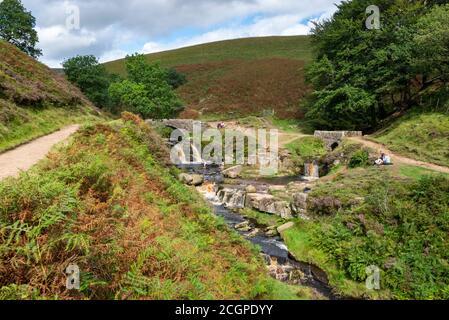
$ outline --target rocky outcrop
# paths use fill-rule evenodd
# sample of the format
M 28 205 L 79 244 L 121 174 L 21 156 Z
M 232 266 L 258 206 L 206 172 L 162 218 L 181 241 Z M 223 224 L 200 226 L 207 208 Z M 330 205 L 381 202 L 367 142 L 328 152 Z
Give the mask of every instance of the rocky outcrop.
M 217 194 L 219 200 L 226 208 L 233 209 L 241 209 L 245 207 L 245 203 L 246 193 L 244 190 L 235 189 L 231 188 L 224 188 L 220 190 L 219 190 Z
M 191 174 L 181 173 L 178 178 L 183 183 L 193 186 L 199 186 L 203 184 L 204 183 L 204 179 L 202 175 L 195 174 Z
M 306 193 L 295 193 L 294 195 L 293 193 L 292 208 L 295 213 L 302 213 L 302 214 L 306 213 L 308 205 L 307 206 L 308 194 Z
M 238 165 L 227 169 L 222 172 L 224 177 L 232 179 L 234 179 L 238 178 L 241 174 L 243 170 L 243 166 L 242 165 Z
M 246 199 L 245 206 L 259 211 L 272 214 L 277 215 L 285 219 L 289 219 L 293 218 L 292 210 L 289 203 L 287 201 L 277 200 L 273 195 L 265 194 L 254 193 L 252 194 L 247 194 Z

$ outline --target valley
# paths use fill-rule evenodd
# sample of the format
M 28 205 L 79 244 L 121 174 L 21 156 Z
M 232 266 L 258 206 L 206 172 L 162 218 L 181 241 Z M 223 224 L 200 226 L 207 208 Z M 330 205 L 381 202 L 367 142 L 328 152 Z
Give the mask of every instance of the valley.
M 449 6 L 443 1 L 382 1 L 382 27 L 375 30 L 366 27 L 366 2 L 361 0 L 342 1 L 330 16 L 296 21 L 282 36 L 252 37 L 206 43 L 215 33 L 207 33 L 202 44 L 149 54 L 137 44 L 125 41 L 138 31 L 122 34 L 123 46 L 103 43 L 103 47 L 118 49 L 106 52 L 121 59 L 110 61 L 84 50 L 72 49 L 56 69 L 41 63 L 34 18 L 18 0 L 3 0 L 0 9 L 0 300 L 172 300 L 176 301 L 341 300 L 449 300 L 449 89 L 448 32 Z M 213 309 L 184 305 L 175 311 L 182 315 L 210 315 Z M 183 43 L 197 43 L 193 27 L 182 31 Z M 290 35 L 298 27 L 307 29 L 308 35 Z M 171 36 L 167 30 L 164 47 L 174 47 Z M 25 37 L 21 43 L 6 34 L 17 27 L 14 37 Z M 258 25 L 267 21 L 257 16 L 253 21 Z M 240 35 L 266 34 L 247 30 Z M 245 313 L 239 304 L 232 312 Z

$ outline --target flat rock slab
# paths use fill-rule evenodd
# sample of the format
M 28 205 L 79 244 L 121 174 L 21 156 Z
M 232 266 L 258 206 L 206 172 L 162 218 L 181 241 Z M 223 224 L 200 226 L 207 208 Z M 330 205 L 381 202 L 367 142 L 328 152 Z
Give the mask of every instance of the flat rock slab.
M 295 226 L 294 222 L 289 222 L 277 228 L 278 233 L 281 234 L 287 230 Z
M 285 201 L 280 200 L 273 196 L 268 194 L 263 194 L 255 193 L 253 194 L 247 194 L 246 199 L 246 207 L 258 210 L 259 211 L 277 215 L 285 219 L 292 219 L 292 211 L 289 203 Z
M 80 125 L 72 125 L 56 132 L 30 142 L 10 151 L 0 154 L 0 181 L 8 177 L 17 177 L 21 171 L 26 171 L 45 157 L 50 151 L 52 147 L 68 138 L 79 129 Z

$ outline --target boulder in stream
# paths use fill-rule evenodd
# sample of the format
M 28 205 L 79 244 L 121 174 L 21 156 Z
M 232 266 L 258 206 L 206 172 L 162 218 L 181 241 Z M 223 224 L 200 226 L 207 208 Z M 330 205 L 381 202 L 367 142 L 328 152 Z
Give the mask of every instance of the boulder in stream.
M 293 217 L 291 208 L 289 202 L 280 200 L 269 194 L 254 193 L 252 194 L 247 194 L 246 199 L 246 207 L 248 207 L 259 211 L 276 215 L 281 217 L 284 219 L 290 219 Z
M 242 165 L 238 165 L 227 169 L 222 172 L 225 177 L 227 178 L 234 179 L 238 178 L 241 174 L 243 170 L 243 166 Z
M 178 178 L 183 183 L 193 186 L 199 186 L 203 184 L 204 182 L 204 178 L 202 175 L 194 174 L 181 173 Z

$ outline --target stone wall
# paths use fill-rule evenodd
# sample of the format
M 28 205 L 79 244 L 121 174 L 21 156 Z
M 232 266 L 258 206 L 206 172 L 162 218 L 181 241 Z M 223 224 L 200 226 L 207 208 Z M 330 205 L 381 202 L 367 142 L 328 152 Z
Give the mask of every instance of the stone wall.
M 330 149 L 335 149 L 335 147 L 339 145 L 345 137 L 362 137 L 363 133 L 360 131 L 315 131 L 314 137 L 320 138 L 326 143 L 326 147 Z
M 146 124 L 147 123 L 151 125 L 156 124 L 160 124 L 174 129 L 178 129 L 186 131 L 190 133 L 193 132 L 193 128 L 195 123 L 199 123 L 201 126 L 203 132 L 206 128 L 206 125 L 203 123 L 198 121 L 187 119 L 167 119 L 163 120 L 146 120 Z

